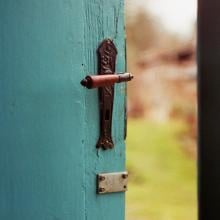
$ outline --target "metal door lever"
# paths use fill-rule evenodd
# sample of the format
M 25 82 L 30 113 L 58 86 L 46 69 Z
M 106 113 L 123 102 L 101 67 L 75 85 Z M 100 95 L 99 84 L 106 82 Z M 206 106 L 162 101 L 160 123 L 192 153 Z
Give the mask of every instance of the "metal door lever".
M 123 74 L 114 74 L 96 75 L 89 75 L 85 77 L 86 78 L 81 81 L 81 85 L 82 85 L 89 89 L 100 87 L 110 86 L 116 84 L 114 83 L 118 83 L 130 81 L 133 79 L 133 75 L 130 73 L 125 73 Z
M 113 142 L 111 133 L 112 125 L 112 118 L 114 98 L 114 84 L 116 83 L 125 82 L 129 81 L 133 79 L 133 75 L 129 73 L 115 74 L 115 66 L 116 60 L 117 50 L 112 40 L 107 39 L 102 42 L 97 51 L 98 55 L 98 75 L 88 75 L 81 81 L 81 85 L 89 89 L 95 88 L 99 88 L 99 95 L 100 117 L 100 136 L 96 146 L 97 148 L 110 149 L 114 147 L 114 143 Z

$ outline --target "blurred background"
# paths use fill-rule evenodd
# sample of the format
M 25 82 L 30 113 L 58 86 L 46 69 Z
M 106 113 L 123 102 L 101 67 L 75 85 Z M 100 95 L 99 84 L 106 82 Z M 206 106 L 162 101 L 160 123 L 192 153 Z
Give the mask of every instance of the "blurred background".
M 126 195 L 126 220 L 197 220 L 197 151 L 196 147 L 197 135 L 197 92 L 196 43 L 196 32 L 197 4 L 196 0 L 126 0 L 126 18 L 127 52 L 128 71 L 134 74 L 135 78 L 132 83 L 128 83 L 128 114 L 127 161 L 127 168 L 129 172 L 129 189 Z

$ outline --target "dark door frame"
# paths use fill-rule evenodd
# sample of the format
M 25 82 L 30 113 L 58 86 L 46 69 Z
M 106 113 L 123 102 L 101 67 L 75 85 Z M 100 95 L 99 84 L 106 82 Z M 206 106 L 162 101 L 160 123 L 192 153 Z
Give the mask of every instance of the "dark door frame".
M 199 190 L 199 220 L 219 220 L 220 206 L 220 0 L 199 0 L 198 9 L 198 69 L 199 111 Z

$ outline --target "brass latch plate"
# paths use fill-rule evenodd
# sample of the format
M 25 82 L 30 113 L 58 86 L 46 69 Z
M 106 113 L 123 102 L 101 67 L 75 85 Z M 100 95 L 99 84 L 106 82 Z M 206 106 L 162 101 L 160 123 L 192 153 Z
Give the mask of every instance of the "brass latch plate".
M 127 190 L 128 176 L 128 172 L 124 171 L 125 172 L 106 173 L 101 173 L 97 175 L 97 193 L 99 194 L 103 194 L 117 192 L 123 192 Z

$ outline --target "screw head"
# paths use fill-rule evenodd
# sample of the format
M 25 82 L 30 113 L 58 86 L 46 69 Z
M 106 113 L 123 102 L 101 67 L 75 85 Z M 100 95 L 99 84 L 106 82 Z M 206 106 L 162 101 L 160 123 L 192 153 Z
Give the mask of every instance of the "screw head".
M 99 176 L 99 181 L 104 181 L 105 179 L 105 177 L 103 176 Z
M 105 192 L 105 188 L 99 188 L 99 191 L 100 193 Z
M 128 178 L 128 174 L 124 174 L 126 173 L 122 174 L 122 178 L 124 179 Z

